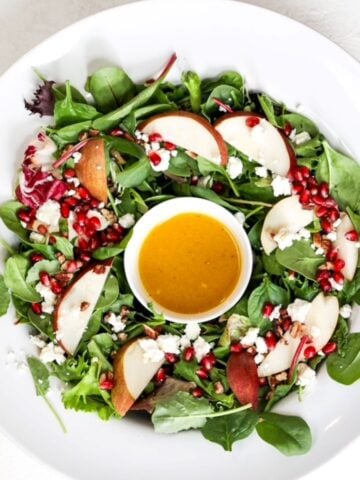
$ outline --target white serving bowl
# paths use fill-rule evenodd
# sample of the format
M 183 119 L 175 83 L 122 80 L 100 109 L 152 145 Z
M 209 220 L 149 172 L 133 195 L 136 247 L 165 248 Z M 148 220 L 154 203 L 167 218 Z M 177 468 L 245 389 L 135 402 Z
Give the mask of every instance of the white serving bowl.
M 186 197 L 180 197 L 163 202 L 149 210 L 135 225 L 131 239 L 125 251 L 124 260 L 125 273 L 129 284 L 132 291 L 141 304 L 147 308 L 151 302 L 156 310 L 164 315 L 166 319 L 174 322 L 185 323 L 190 321 L 203 322 L 216 318 L 228 310 L 239 301 L 245 291 L 250 279 L 253 263 L 252 251 L 248 237 L 242 226 L 235 216 L 222 207 L 210 201 L 198 198 Z M 228 298 L 217 306 L 207 311 L 195 314 L 185 314 L 171 311 L 154 301 L 145 288 L 141 280 L 139 270 L 139 255 L 145 239 L 155 227 L 176 216 L 185 213 L 195 213 L 207 215 L 223 224 L 231 233 L 239 248 L 241 259 L 241 272 L 236 286 Z

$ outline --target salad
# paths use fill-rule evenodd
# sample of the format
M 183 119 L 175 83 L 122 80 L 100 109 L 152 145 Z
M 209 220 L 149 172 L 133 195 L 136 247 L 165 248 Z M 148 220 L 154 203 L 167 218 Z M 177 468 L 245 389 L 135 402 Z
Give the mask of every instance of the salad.
M 66 409 L 95 413 L 103 420 L 118 419 L 137 411 L 147 411 L 157 433 L 172 433 L 198 428 L 202 436 L 230 451 L 233 444 L 255 432 L 285 455 L 301 455 L 311 448 L 312 439 L 309 425 L 301 418 L 273 412 L 274 405 L 294 391 L 302 399 L 316 380 L 317 371 L 324 363 L 332 379 L 348 386 L 360 378 L 360 333 L 349 333 L 353 303 L 360 303 L 359 239 L 360 231 L 360 167 L 354 160 L 334 149 L 311 120 L 269 97 L 266 93 L 249 91 L 241 74 L 231 70 L 203 80 L 194 71 L 183 72 L 180 84 L 165 80 L 176 58 L 174 54 L 159 76 L 137 85 L 119 66 L 101 68 L 88 77 L 82 93 L 68 81 L 64 85 L 42 77 L 33 98 L 25 101 L 26 109 L 47 119 L 26 148 L 12 199 L 0 206 L 0 218 L 19 240 L 16 249 L 2 241 L 8 255 L 0 281 L 0 314 L 5 315 L 11 301 L 16 313 L 16 328 L 25 327 L 39 355 L 27 358 L 37 394 L 43 397 L 64 427 L 47 396 L 53 376 L 63 383 L 62 401 Z M 124 272 L 123 257 L 137 220 L 158 203 L 184 196 L 200 197 L 226 208 L 244 226 L 253 249 L 254 265 L 249 286 L 239 302 L 219 318 L 203 323 L 189 322 L 185 324 L 169 322 L 151 305 L 144 309 L 130 289 Z

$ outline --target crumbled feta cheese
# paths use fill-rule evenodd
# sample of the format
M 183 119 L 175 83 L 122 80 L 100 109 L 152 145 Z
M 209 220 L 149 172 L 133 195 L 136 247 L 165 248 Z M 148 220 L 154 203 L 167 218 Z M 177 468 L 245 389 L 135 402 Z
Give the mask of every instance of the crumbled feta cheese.
M 289 138 L 292 141 L 294 141 L 296 136 L 296 128 L 292 129 L 290 133 Z
M 180 352 L 180 337 L 176 335 L 170 334 L 162 334 L 164 335 L 159 335 L 159 336 L 156 341 L 159 347 L 164 353 L 168 353 L 179 354 Z
M 58 345 L 56 345 L 52 342 L 48 343 L 45 347 L 41 349 L 39 357 L 41 361 L 45 363 L 49 363 L 54 361 L 58 364 L 60 365 L 65 362 L 66 358 L 65 357 L 65 351 Z
M 42 223 L 48 226 L 49 231 L 52 232 L 58 231 L 59 227 L 59 221 L 61 216 L 60 209 L 60 204 L 56 201 L 49 199 L 44 204 L 39 207 L 36 213 L 36 219 Z
M 53 313 L 55 304 L 56 302 L 56 294 L 53 293 L 50 287 L 44 285 L 40 282 L 35 286 L 35 290 L 40 294 L 43 299 L 43 302 L 41 303 L 42 307 L 42 311 L 45 313 L 49 313 L 49 314 Z
M 264 360 L 265 356 L 263 354 L 259 353 L 254 356 L 254 360 L 257 365 L 261 363 Z
M 19 350 L 18 352 L 13 351 L 9 351 L 7 352 L 5 364 L 7 367 L 12 366 L 16 368 L 17 372 L 21 374 L 28 370 L 28 366 L 25 361 L 25 354 L 23 350 Z
M 272 321 L 276 320 L 280 318 L 280 312 L 282 305 L 276 305 L 273 310 L 269 316 L 268 315 L 268 320 Z
M 199 336 L 201 332 L 201 329 L 199 324 L 195 322 L 187 323 L 187 324 L 185 328 L 185 335 L 188 339 L 192 341 L 197 339 Z
M 104 319 L 112 328 L 113 333 L 117 333 L 121 332 L 125 329 L 126 325 L 122 320 L 121 316 L 117 315 L 113 312 L 109 312 L 104 318 Z
M 267 168 L 263 166 L 259 167 L 256 167 L 255 169 L 255 173 L 258 177 L 265 178 L 268 176 L 269 172 Z
M 185 335 L 183 335 L 180 339 L 180 346 L 181 352 L 190 346 L 191 346 L 191 342 L 189 338 Z
M 68 178 L 67 181 L 68 183 L 72 183 L 74 187 L 78 187 L 80 184 L 80 182 L 78 178 L 74 177 L 70 178 Z
M 326 235 L 327 239 L 328 239 L 333 242 L 336 241 L 337 237 L 337 235 L 335 231 L 333 231 L 331 232 Z
M 297 321 L 301 323 L 304 323 L 306 319 L 308 313 L 311 307 L 311 303 L 301 299 L 296 298 L 294 302 L 288 305 L 287 310 L 287 311 L 289 315 L 293 321 Z
M 73 160 L 75 164 L 79 162 L 82 156 L 83 155 L 79 152 L 74 152 L 72 155 Z
M 325 254 L 325 250 L 321 247 L 317 248 L 316 247 L 315 254 L 318 255 L 323 255 Z
M 144 339 L 139 339 L 139 344 L 143 351 L 144 352 L 143 357 L 145 363 L 155 362 L 159 362 L 164 359 L 164 353 L 160 348 L 156 340 L 151 339 L 147 338 L 142 338 Z
M 352 309 L 351 305 L 347 304 L 345 304 L 340 308 L 340 312 L 339 312 L 342 318 L 346 319 L 350 318 L 352 313 Z
M 153 170 L 157 172 L 160 172 L 168 170 L 170 164 L 170 160 L 171 156 L 169 151 L 163 148 L 162 148 L 155 153 L 160 156 L 161 160 L 157 165 L 154 165 L 151 161 L 150 163 Z
M 294 140 L 293 140 L 296 145 L 301 145 L 306 143 L 311 140 L 311 137 L 308 132 L 305 131 L 295 135 Z
M 176 157 L 178 155 L 178 151 L 177 150 L 174 150 L 170 151 L 171 158 L 172 157 Z
M 274 196 L 291 195 L 292 189 L 291 184 L 288 178 L 280 176 L 281 175 L 273 175 L 273 181 L 272 179 L 271 185 L 273 189 Z
M 134 135 L 135 133 L 135 138 L 139 140 L 141 140 L 142 136 L 142 132 L 138 130 L 135 130 Z
M 307 239 L 311 237 L 310 231 L 304 228 L 297 232 L 292 231 L 284 227 L 279 229 L 279 231 L 274 235 L 273 240 L 277 243 L 280 250 L 283 250 L 288 247 L 292 245 L 294 241 L 299 240 L 303 238 Z
M 46 343 L 43 336 L 41 335 L 30 335 L 30 340 L 36 347 L 40 348 L 44 348 L 46 345 Z
M 156 151 L 160 150 L 160 146 L 161 147 L 159 142 L 151 142 L 151 150 Z
M 37 232 L 31 232 L 29 236 L 29 239 L 34 243 L 45 243 L 45 239 L 46 240 L 44 235 L 40 234 Z
M 71 210 L 69 216 L 67 220 L 68 232 L 68 240 L 71 241 L 78 236 L 78 235 L 73 226 L 76 221 L 76 216 L 74 212 L 72 211 Z
M 200 362 L 204 356 L 208 354 L 210 351 L 213 345 L 207 342 L 206 341 L 203 337 L 199 336 L 195 341 L 193 345 L 195 352 L 195 356 L 198 362 Z
M 95 217 L 99 219 L 100 223 L 100 227 L 101 228 L 97 229 L 101 231 L 105 229 L 109 226 L 109 223 L 105 217 L 97 210 L 92 210 L 94 209 L 87 211 L 87 216 L 88 218 Z
M 227 112 L 226 108 L 221 105 L 220 104 L 218 108 L 219 112 L 220 112 L 224 113 Z
M 213 180 L 211 176 L 209 175 L 205 176 L 199 177 L 197 184 L 197 186 L 205 188 L 211 188 L 212 184 L 213 184 Z
M 135 223 L 135 218 L 133 214 L 128 213 L 126 214 L 125 214 L 118 219 L 118 224 L 119 222 L 120 226 L 126 229 L 128 229 L 132 227 Z
M 258 354 L 263 354 L 267 353 L 268 349 L 267 345 L 263 337 L 257 337 L 255 341 L 255 346 Z
M 241 344 L 244 346 L 251 346 L 255 343 L 259 333 L 260 329 L 256 327 L 250 327 L 247 331 L 245 336 L 241 339 Z
M 337 291 L 341 291 L 343 288 L 343 284 L 341 284 L 335 281 L 334 278 L 329 278 L 329 282 L 330 282 L 332 288 Z
M 297 380 L 296 385 L 303 387 L 307 387 L 311 385 L 312 385 L 315 380 L 316 376 L 316 372 L 305 363 L 299 363 L 297 368 L 298 376 Z
M 238 222 L 239 222 L 241 226 L 242 225 L 245 223 L 245 216 L 243 212 L 237 212 L 234 216 Z
M 297 234 L 297 240 L 299 240 L 303 238 L 305 239 L 309 239 L 311 236 L 311 235 L 310 231 L 305 228 L 302 228 Z
M 243 174 L 243 165 L 242 160 L 238 158 L 233 156 L 230 156 L 226 167 L 227 172 L 229 175 L 231 179 L 235 179 Z

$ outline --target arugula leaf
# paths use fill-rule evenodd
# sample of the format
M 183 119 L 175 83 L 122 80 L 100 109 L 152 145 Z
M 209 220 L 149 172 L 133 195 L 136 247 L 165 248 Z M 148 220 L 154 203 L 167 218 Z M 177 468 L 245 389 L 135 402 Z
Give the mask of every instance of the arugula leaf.
M 202 435 L 208 440 L 217 443 L 223 447 L 225 451 L 232 451 L 232 446 L 234 442 L 244 439 L 250 435 L 254 430 L 259 418 L 257 414 L 251 410 L 243 411 L 220 417 L 208 419 L 201 430 Z
M 91 93 L 95 100 L 97 106 L 101 112 L 106 113 L 127 102 L 136 94 L 136 86 L 124 70 L 118 67 L 105 67 L 98 70 L 88 78 L 86 85 L 86 90 Z
M 320 265 L 324 264 L 324 259 L 321 255 L 317 255 L 311 247 L 309 242 L 303 241 L 295 241 L 293 245 L 283 250 L 277 249 L 275 255 L 278 262 L 286 268 L 294 271 L 302 275 L 311 280 L 315 280 L 317 271 Z
M 5 284 L 3 275 L 0 275 L 0 316 L 2 316 L 6 314 L 8 310 L 10 303 L 10 295 L 8 290 Z
M 5 265 L 4 280 L 6 286 L 14 295 L 27 302 L 41 302 L 41 297 L 32 286 L 27 283 L 25 278 L 29 267 L 29 262 L 25 257 L 19 254 L 16 254 L 8 259 Z
M 39 281 L 39 274 L 42 270 L 52 275 L 57 274 L 60 270 L 60 263 L 56 260 L 41 260 L 30 267 L 27 273 L 26 280 L 27 283 L 31 283 Z
M 283 415 L 264 412 L 266 413 L 261 414 L 261 420 L 256 426 L 257 433 L 263 440 L 276 448 L 282 453 L 287 456 L 302 455 L 306 453 L 310 450 L 312 443 L 312 438 L 310 429 L 306 422 L 299 417 Z
M 194 113 L 198 113 L 200 111 L 201 103 L 201 80 L 198 74 L 192 71 L 188 71 L 183 73 L 181 78 L 182 82 L 187 89 L 189 93 L 190 97 L 190 103 L 191 109 Z
M 353 333 L 348 335 L 346 344 L 342 349 L 341 353 L 337 352 L 329 356 L 327 360 L 327 370 L 330 377 L 339 383 L 346 385 L 349 385 L 360 379 L 360 333 Z

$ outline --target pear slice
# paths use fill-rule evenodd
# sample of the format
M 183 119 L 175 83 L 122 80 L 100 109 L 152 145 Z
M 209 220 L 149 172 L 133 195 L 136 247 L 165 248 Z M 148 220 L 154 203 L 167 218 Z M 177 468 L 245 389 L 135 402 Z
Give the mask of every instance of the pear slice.
M 312 344 L 318 352 L 328 343 L 335 330 L 337 324 L 339 313 L 339 306 L 337 297 L 333 296 L 326 296 L 322 293 L 319 293 L 312 302 L 304 323 L 305 327 L 304 335 L 310 336 L 313 340 Z M 300 342 L 300 337 L 295 338 L 291 336 L 290 330 L 282 337 L 271 352 L 267 354 L 264 360 L 258 367 L 258 376 L 263 377 L 276 374 L 290 368 L 293 358 Z M 303 354 L 300 354 L 300 361 L 305 359 Z
M 304 209 L 299 201 L 299 196 L 290 196 L 281 200 L 272 207 L 265 218 L 261 234 L 261 242 L 265 252 L 268 255 L 277 248 L 277 244 L 272 238 L 282 229 L 292 233 L 296 233 L 311 223 L 314 218 L 314 213 L 313 209 Z
M 114 360 L 114 375 L 115 385 L 111 392 L 113 405 L 116 411 L 122 416 L 124 416 L 140 395 L 163 363 L 165 359 L 155 362 L 144 362 L 144 352 L 140 345 L 139 338 L 127 344 L 118 351 Z
M 344 274 L 345 279 L 351 281 L 353 278 L 357 269 L 358 261 L 359 250 L 356 244 L 356 242 L 347 240 L 345 236 L 346 233 L 355 229 L 349 217 L 346 213 L 342 213 L 340 219 L 341 217 L 341 222 L 337 229 L 337 237 L 335 242 L 335 246 L 338 250 L 339 257 L 345 261 L 345 267 L 340 271 Z
M 215 128 L 222 136 L 225 141 L 249 157 L 276 174 L 283 176 L 287 175 L 291 167 L 296 165 L 296 156 L 291 146 L 286 138 L 281 131 L 276 128 L 266 119 L 256 114 L 245 112 L 236 112 L 223 115 L 215 124 Z M 248 127 L 247 120 L 255 118 L 259 119 L 259 123 L 253 127 Z
M 89 191 L 92 196 L 101 202 L 107 203 L 107 179 L 106 168 L 105 143 L 103 139 L 99 138 L 95 138 L 87 142 L 80 151 L 81 157 L 79 161 L 75 166 L 75 172 L 81 184 Z
M 112 262 L 108 261 L 90 266 L 80 273 L 76 280 L 67 289 L 56 306 L 54 314 L 54 329 L 56 333 L 56 337 L 63 349 L 73 356 L 83 335 L 87 328 L 91 316 L 98 300 L 102 292 L 107 278 L 110 272 Z
M 222 137 L 209 122 L 202 117 L 193 113 L 187 112 L 179 111 L 160 114 L 150 118 L 139 126 L 139 130 L 146 134 L 150 134 L 157 133 L 161 135 L 164 141 L 170 142 L 189 151 L 201 156 L 216 164 L 226 165 L 228 160 L 227 147 Z

